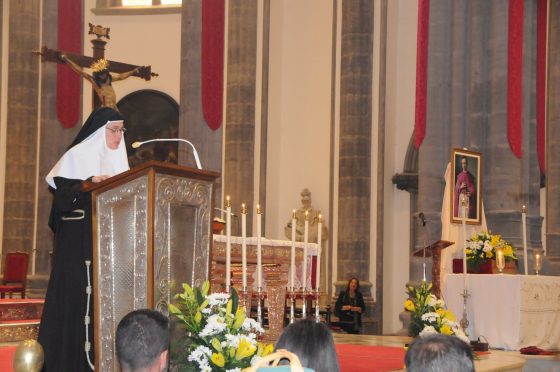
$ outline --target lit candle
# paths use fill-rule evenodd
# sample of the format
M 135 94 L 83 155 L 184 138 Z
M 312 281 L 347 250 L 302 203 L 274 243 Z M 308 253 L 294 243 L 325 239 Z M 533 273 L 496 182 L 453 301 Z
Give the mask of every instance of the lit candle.
M 307 210 L 305 213 L 304 235 L 304 241 L 303 262 L 302 284 L 303 291 L 304 290 L 305 291 L 307 287 L 307 251 L 308 239 L 309 219 L 309 215 Z
M 247 213 L 246 206 L 243 202 L 241 207 L 242 225 L 242 286 L 244 291 L 247 286 L 247 258 L 246 235 L 246 217 Z
M 318 247 L 317 256 L 316 263 L 317 261 L 316 270 L 316 287 L 317 291 L 319 290 L 320 286 L 320 281 L 321 259 L 321 247 L 322 221 L 322 217 L 320 213 L 318 216 L 318 236 L 317 241 Z
M 231 281 L 230 278 L 231 254 L 231 205 L 230 198 L 228 195 L 226 198 L 226 284 L 226 291 L 229 291 Z
M 501 273 L 505 266 L 505 259 L 504 254 L 502 249 L 501 248 L 497 250 L 496 255 L 496 265 L 500 272 Z
M 262 288 L 262 264 L 261 231 L 261 219 L 262 211 L 259 204 L 257 204 L 257 260 L 257 286 L 258 288 Z
M 526 219 L 526 207 L 524 204 L 522 207 L 522 228 L 523 240 L 524 260 L 524 271 L 525 275 L 528 275 L 528 271 L 527 246 L 527 240 Z
M 291 282 L 290 280 L 292 290 L 295 290 L 295 247 L 296 229 L 296 225 L 297 221 L 296 216 L 296 212 L 295 208 L 292 212 L 291 233 L 292 231 L 291 240 L 291 275 Z
M 466 227 L 467 205 L 467 198 L 465 194 L 461 194 L 462 222 L 462 228 L 463 260 L 463 272 L 464 292 L 468 291 L 467 290 L 467 264 L 466 247 L 464 246 L 466 241 Z

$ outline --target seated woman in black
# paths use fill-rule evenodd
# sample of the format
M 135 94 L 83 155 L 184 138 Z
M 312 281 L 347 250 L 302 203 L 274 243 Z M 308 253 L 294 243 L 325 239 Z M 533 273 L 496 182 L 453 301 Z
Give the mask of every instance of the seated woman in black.
M 358 278 L 353 277 L 349 281 L 346 290 L 340 293 L 336 303 L 334 313 L 341 320 L 340 327 L 348 333 L 356 334 L 359 333 L 361 326 L 361 315 L 365 309 L 365 304 L 363 298 L 363 296 L 359 290 L 360 287 Z

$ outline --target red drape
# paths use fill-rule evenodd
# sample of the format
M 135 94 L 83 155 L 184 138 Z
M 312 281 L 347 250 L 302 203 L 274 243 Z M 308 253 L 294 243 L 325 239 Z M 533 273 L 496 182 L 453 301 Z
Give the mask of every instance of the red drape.
M 81 97 L 81 77 L 64 64 L 57 64 L 56 112 L 61 125 L 65 128 L 69 128 L 74 127 L 79 118 Z M 57 45 L 59 50 L 67 52 L 81 53 L 82 45 L 82 0 L 58 0 L 58 28 Z
M 546 105 L 546 77 L 547 25 L 547 10 L 548 0 L 538 0 L 537 7 L 537 56 L 536 87 L 536 108 L 537 130 L 537 152 L 540 170 L 542 174 L 545 174 L 546 167 L 545 152 Z
M 507 116 L 508 138 L 511 150 L 516 157 L 522 158 L 522 140 L 523 136 L 522 127 L 522 92 L 523 62 L 523 29 L 524 7 L 524 0 L 510 0 L 508 19 L 509 23 L 508 32 L 508 79 L 507 102 Z
M 430 0 L 418 0 L 418 21 L 417 44 L 416 86 L 415 118 L 414 139 L 414 144 L 417 150 L 422 143 L 426 132 L 426 107 L 427 85 L 428 36 L 429 26 L 429 16 Z
M 204 0 L 202 3 L 202 39 L 201 62 L 201 89 L 203 114 L 208 126 L 213 130 L 220 128 L 222 121 L 223 86 L 224 32 L 224 19 L 225 9 L 224 0 Z

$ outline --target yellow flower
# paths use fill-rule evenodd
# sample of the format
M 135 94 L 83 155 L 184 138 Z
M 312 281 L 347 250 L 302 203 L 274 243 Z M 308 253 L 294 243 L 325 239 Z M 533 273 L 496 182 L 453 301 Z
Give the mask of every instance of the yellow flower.
M 202 313 L 198 311 L 197 312 L 195 315 L 194 319 L 196 323 L 196 324 L 200 324 L 202 320 Z
M 213 353 L 211 357 L 211 359 L 212 363 L 219 367 L 224 367 L 225 363 L 225 357 L 220 353 Z
M 444 324 L 440 329 L 440 333 L 443 334 L 448 335 L 452 335 L 453 333 L 453 332 L 450 326 L 446 324 Z
M 412 302 L 409 298 L 407 301 L 406 299 L 404 306 L 406 310 L 411 312 L 415 311 L 415 307 L 413 301 Z
M 241 328 L 246 317 L 244 308 L 240 307 L 239 306 L 234 320 L 233 329 L 237 330 L 237 329 Z
M 486 257 L 488 258 L 492 258 L 493 256 L 493 255 L 492 251 L 488 251 L 487 253 L 486 251 Z
M 239 361 L 254 354 L 256 350 L 256 347 L 254 346 L 248 341 L 244 338 L 241 338 L 239 345 L 235 354 L 235 359 Z
M 258 342 L 258 348 L 257 355 L 261 357 L 264 357 L 270 354 L 274 351 L 274 347 L 273 344 L 266 344 L 266 345 L 260 342 Z
M 221 353 L 222 351 L 222 347 L 220 341 L 216 338 L 214 338 L 211 343 L 215 350 Z
M 498 235 L 493 235 L 491 239 L 490 243 L 493 247 L 497 246 L 500 240 L 500 236 Z
M 503 250 L 504 252 L 504 256 L 508 256 L 512 257 L 513 255 L 513 250 L 512 246 L 508 244 L 508 245 L 505 246 Z

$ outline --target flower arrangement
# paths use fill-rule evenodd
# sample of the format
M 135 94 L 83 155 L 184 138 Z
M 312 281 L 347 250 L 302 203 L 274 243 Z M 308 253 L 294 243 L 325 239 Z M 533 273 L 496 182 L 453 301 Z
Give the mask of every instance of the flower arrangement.
M 262 326 L 251 318 L 246 317 L 244 308 L 238 306 L 238 295 L 234 288 L 231 295 L 224 293 L 218 293 L 208 294 L 210 282 L 206 281 L 201 288 L 192 288 L 187 284 L 183 284 L 183 293 L 176 295 L 177 305 L 169 304 L 170 314 L 177 318 L 184 327 L 188 333 L 179 346 L 175 345 L 175 349 L 183 351 L 172 355 L 176 365 L 171 369 L 179 371 L 197 371 L 212 372 L 216 371 L 239 372 L 273 351 L 273 344 L 266 345 L 256 340 L 257 336 L 264 333 Z
M 480 265 L 480 263 L 489 259 L 495 260 L 496 256 L 496 251 L 501 248 L 506 261 L 515 261 L 517 258 L 514 247 L 502 239 L 500 235 L 493 235 L 486 231 L 482 231 L 482 232 L 474 234 L 467 240 L 465 249 L 466 249 L 467 264 L 475 267 Z
M 443 300 L 439 299 L 431 293 L 432 285 L 423 282 L 419 289 L 411 286 L 407 287 L 407 293 L 409 297 L 404 304 L 405 310 L 411 313 L 411 321 L 409 325 L 409 334 L 414 337 L 419 336 L 421 337 L 437 333 L 456 336 L 469 344 L 469 339 L 465 334 L 451 311 L 446 309 L 446 306 Z

